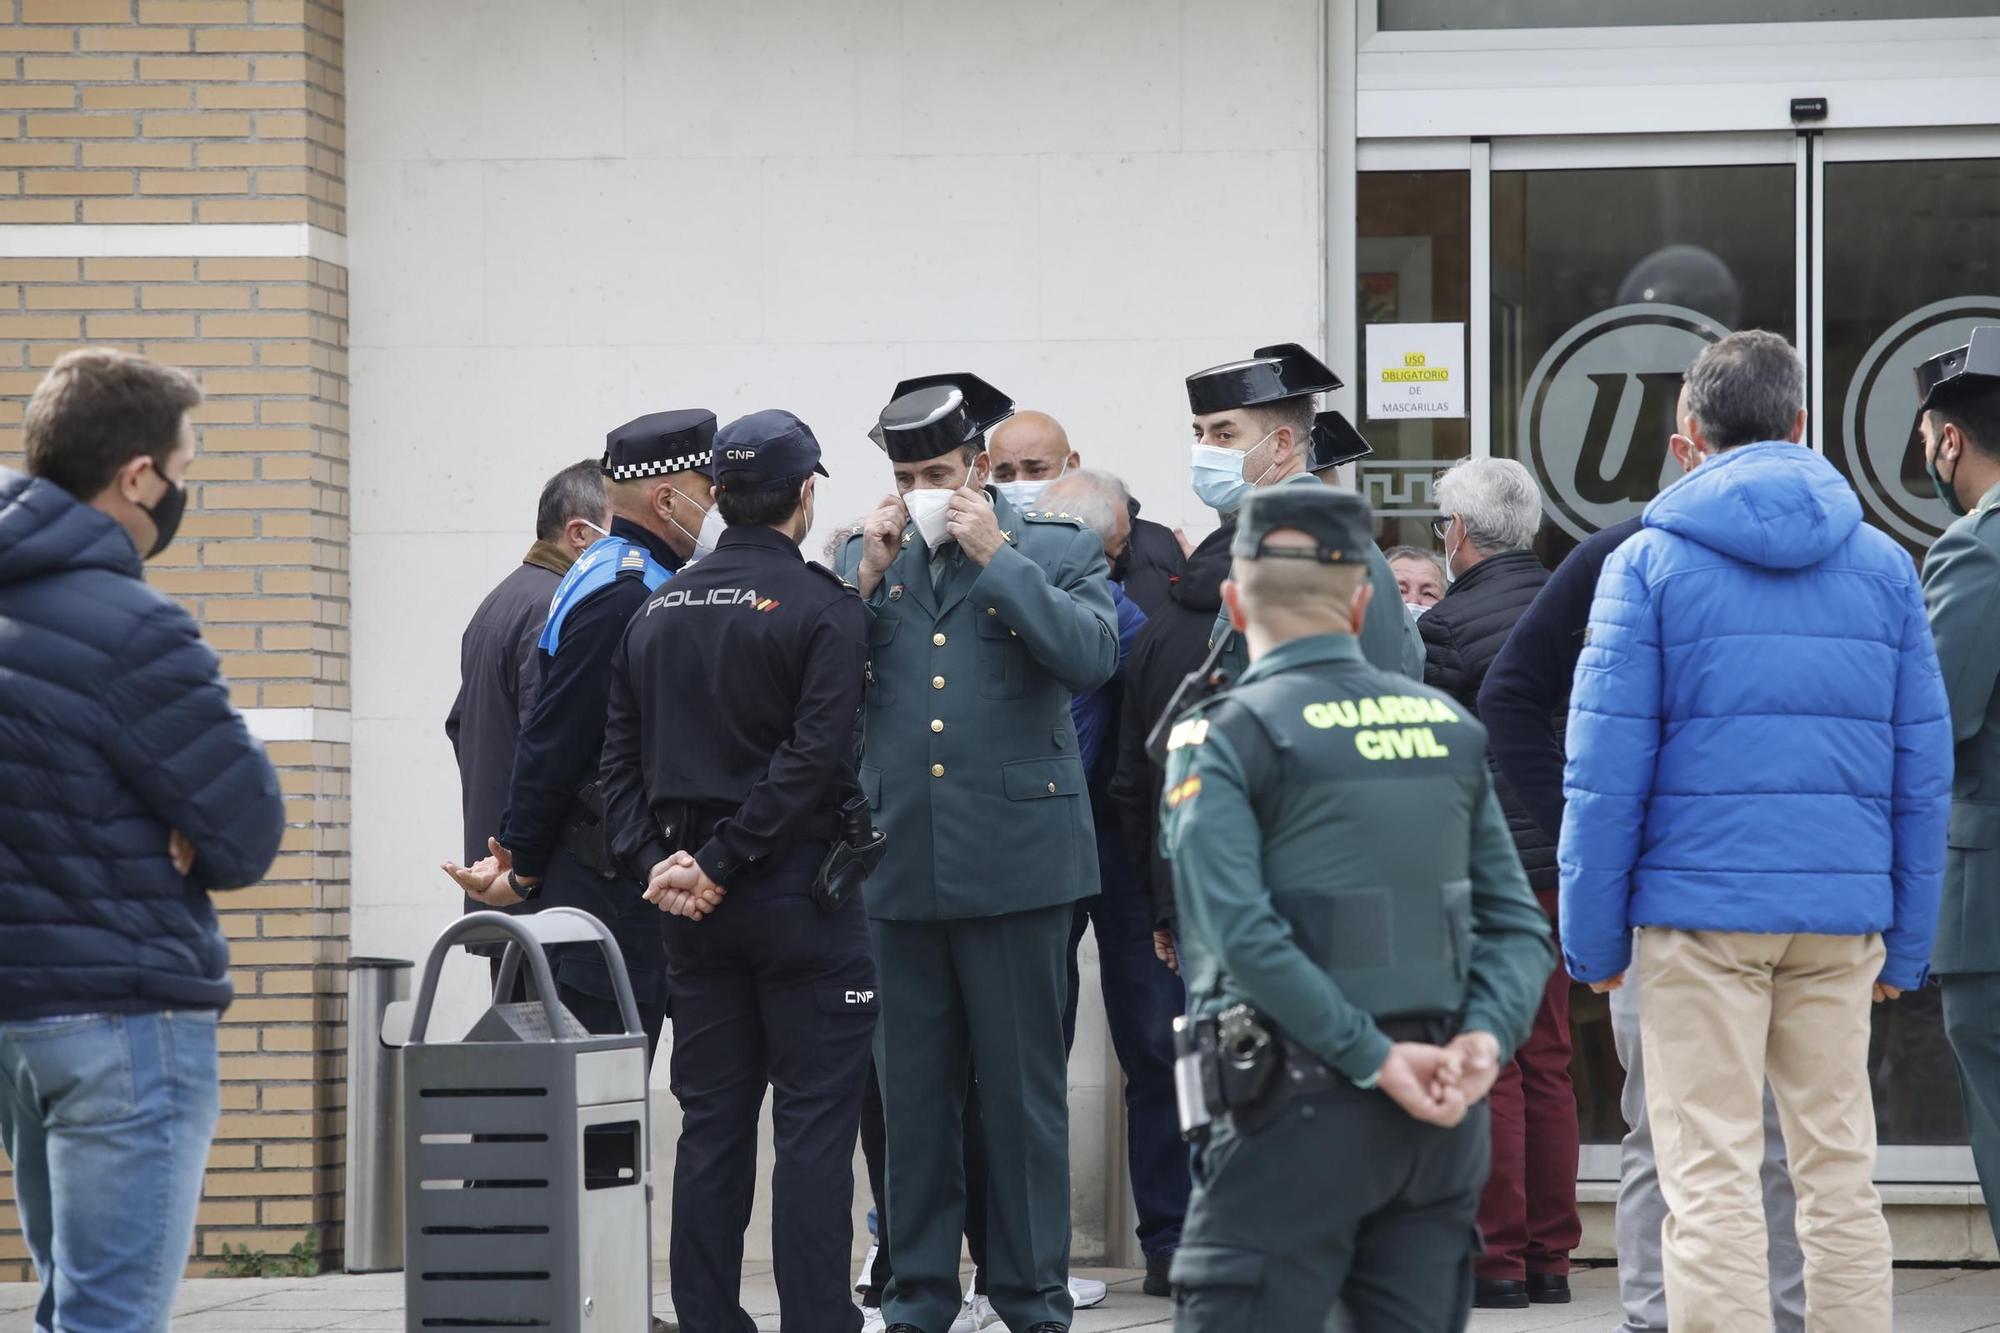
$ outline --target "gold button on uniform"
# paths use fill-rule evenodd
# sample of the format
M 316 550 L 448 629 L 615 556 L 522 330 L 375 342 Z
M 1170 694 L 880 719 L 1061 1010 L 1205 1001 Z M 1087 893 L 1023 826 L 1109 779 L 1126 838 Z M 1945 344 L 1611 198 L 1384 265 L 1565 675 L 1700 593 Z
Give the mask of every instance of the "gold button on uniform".
M 942 764 L 934 764 L 931 768 L 931 775 L 935 778 L 941 778 L 944 774 L 944 768 Z
M 945 687 L 945 678 L 941 676 L 934 676 L 931 683 L 934 689 L 940 690 Z
M 933 719 L 930 724 L 931 731 L 935 733 L 940 733 L 944 729 L 944 725 L 941 719 Z
M 947 636 L 941 632 L 933 634 L 932 642 L 934 646 L 944 646 L 947 641 Z

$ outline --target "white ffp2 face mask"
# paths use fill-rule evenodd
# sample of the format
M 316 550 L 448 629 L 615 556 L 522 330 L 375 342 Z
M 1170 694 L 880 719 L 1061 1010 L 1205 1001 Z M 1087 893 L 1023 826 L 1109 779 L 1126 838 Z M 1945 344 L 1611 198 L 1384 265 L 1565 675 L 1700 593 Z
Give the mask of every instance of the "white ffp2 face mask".
M 913 488 L 902 496 L 907 511 L 931 550 L 935 550 L 949 539 L 948 524 L 948 504 L 955 490 L 940 488 Z M 964 485 L 968 485 L 974 469 L 969 464 Z

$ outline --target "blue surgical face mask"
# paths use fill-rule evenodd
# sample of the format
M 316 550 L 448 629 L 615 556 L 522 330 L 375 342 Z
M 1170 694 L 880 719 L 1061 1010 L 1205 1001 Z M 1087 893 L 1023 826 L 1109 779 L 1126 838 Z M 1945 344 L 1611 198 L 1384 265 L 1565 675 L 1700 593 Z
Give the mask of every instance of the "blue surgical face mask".
M 1192 448 L 1191 485 L 1198 499 L 1220 512 L 1229 513 L 1238 509 L 1245 497 L 1270 471 L 1269 465 L 1262 470 L 1254 481 L 1246 480 L 1244 473 L 1249 458 L 1275 435 L 1274 431 L 1262 438 L 1248 450 L 1240 452 L 1225 448 L 1196 443 Z
M 1055 478 L 1025 479 L 995 483 L 997 489 L 1017 511 L 1032 508 L 1039 499 L 1042 492 L 1052 482 L 1067 474 L 1067 459 Z

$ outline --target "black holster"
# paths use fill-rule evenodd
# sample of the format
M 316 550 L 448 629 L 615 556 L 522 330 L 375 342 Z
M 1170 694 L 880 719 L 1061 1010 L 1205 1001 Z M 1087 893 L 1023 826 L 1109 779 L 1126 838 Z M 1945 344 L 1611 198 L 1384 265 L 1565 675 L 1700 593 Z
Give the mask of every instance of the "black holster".
M 866 796 L 856 796 L 845 803 L 839 811 L 838 828 L 813 882 L 812 895 L 819 908 L 829 913 L 838 911 L 858 892 L 866 879 L 881 862 L 886 852 L 886 835 L 874 825 Z
M 579 864 L 601 877 L 612 878 L 618 874 L 609 850 L 603 796 L 595 781 L 580 787 L 565 813 L 558 844 Z

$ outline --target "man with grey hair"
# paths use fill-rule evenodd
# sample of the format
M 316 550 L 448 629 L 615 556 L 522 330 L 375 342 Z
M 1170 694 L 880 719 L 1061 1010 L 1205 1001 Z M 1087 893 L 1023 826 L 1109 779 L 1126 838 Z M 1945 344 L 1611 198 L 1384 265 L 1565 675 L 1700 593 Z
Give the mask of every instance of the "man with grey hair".
M 1668 1322 L 1678 1333 L 1771 1326 L 1770 1296 L 1758 1178 L 1764 1149 L 1762 1086 L 1768 1078 L 1790 1150 L 1810 1326 L 1838 1333 L 1891 1327 L 1891 1246 L 1873 1176 L 1877 1134 L 1867 1068 L 1871 1008 L 1925 982 L 1937 922 L 1954 757 L 1949 710 L 1914 565 L 1890 537 L 1866 525 L 1850 483 L 1802 442 L 1804 370 L 1792 346 L 1772 333 L 1744 331 L 1710 346 L 1688 371 L 1675 455 L 1693 470 L 1646 506 L 1642 529 L 1608 557 L 1598 582 L 1571 697 L 1559 866 L 1563 951 L 1570 974 L 1603 993 L 1634 976 L 1660 1185 L 1670 1211 L 1662 1232 Z
M 1124 685 L 1122 669 L 1148 618 L 1114 578 L 1111 587 L 1118 618 L 1121 673 L 1090 693 L 1073 698 L 1071 709 L 1091 800 L 1102 888 L 1098 896 L 1076 903 L 1069 943 L 1069 995 L 1065 1015 L 1065 1038 L 1073 1042 L 1078 998 L 1077 951 L 1087 924 L 1094 929 L 1107 1027 L 1126 1080 L 1128 1166 L 1141 1247 L 1146 1257 L 1149 1287 L 1159 1295 L 1176 1250 L 1191 1188 L 1186 1148 L 1179 1138 L 1173 1087 L 1172 1021 L 1182 1011 L 1183 991 L 1175 976 L 1154 956 L 1153 905 L 1149 884 L 1139 872 L 1146 849 L 1128 849 L 1108 792 L 1117 760 Z M 1050 484 L 1039 496 L 1042 507 L 1077 518 L 1099 535 L 1112 565 L 1132 538 L 1127 489 L 1117 477 L 1101 471 L 1079 469 Z
M 1575 1195 L 1580 1133 L 1570 1072 L 1569 979 L 1555 966 L 1547 976 L 1531 1032 L 1499 1075 L 1491 1094 L 1492 1165 L 1478 1214 L 1486 1251 L 1476 1264 L 1475 1304 L 1482 1308 L 1516 1308 L 1568 1300 L 1569 1255 L 1582 1236 Z M 1434 527 L 1445 547 L 1446 594 L 1417 624 L 1426 649 L 1425 683 L 1449 693 L 1476 716 L 1479 688 L 1510 632 L 1550 576 L 1530 548 L 1542 518 L 1541 495 L 1529 471 L 1516 460 L 1488 457 L 1459 460 L 1439 479 L 1434 493 L 1442 516 Z M 1493 785 L 1532 889 L 1544 911 L 1555 917 L 1557 879 L 1554 841 L 1540 829 L 1496 768 Z

